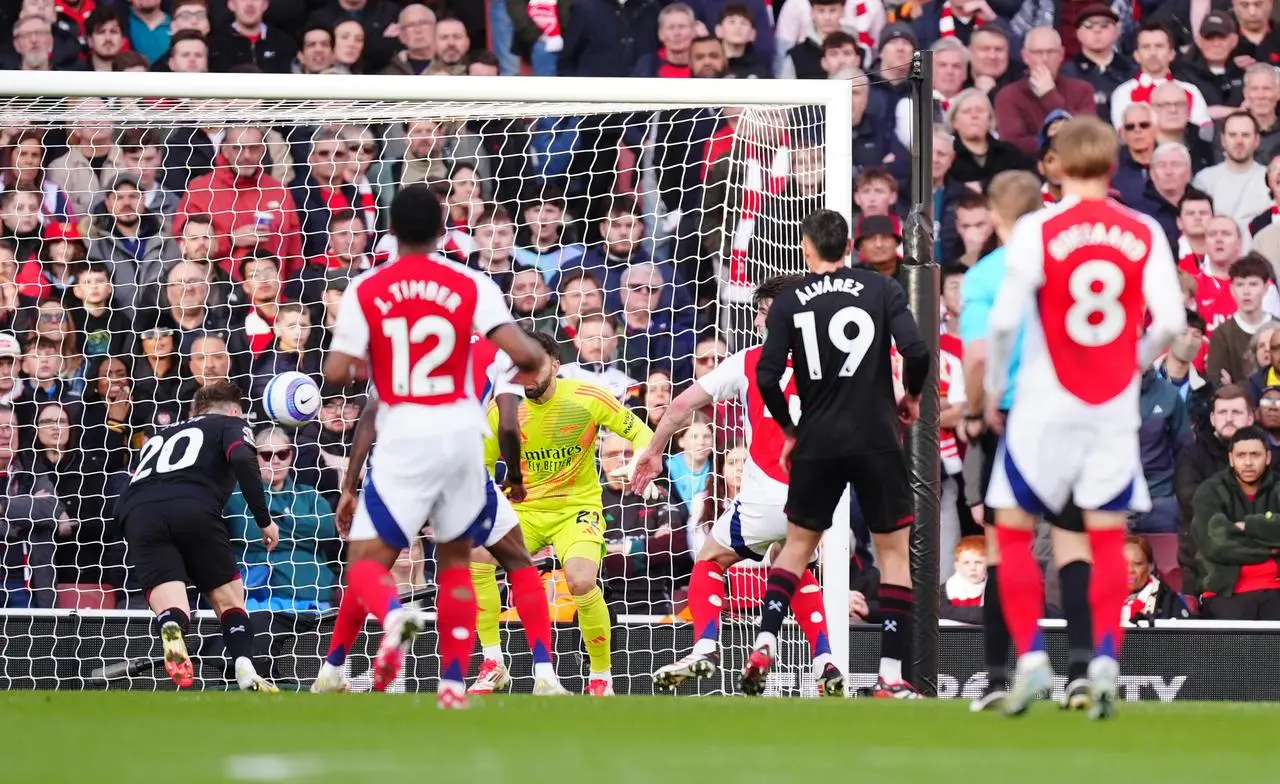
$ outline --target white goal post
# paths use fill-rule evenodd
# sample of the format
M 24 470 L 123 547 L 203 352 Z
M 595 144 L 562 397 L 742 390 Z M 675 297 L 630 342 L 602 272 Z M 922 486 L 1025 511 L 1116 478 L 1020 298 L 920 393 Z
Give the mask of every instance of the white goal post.
M 417 122 L 435 121 L 436 144 L 453 152 L 419 159 L 428 180 L 447 157 L 442 193 L 469 193 L 467 204 L 445 201 L 462 216 L 455 240 L 463 260 L 481 247 L 473 221 L 498 224 L 488 204 L 502 204 L 504 192 L 518 214 L 507 216 L 519 247 L 500 249 L 516 262 L 536 265 L 551 286 L 558 280 L 555 264 L 569 264 L 590 250 L 588 236 L 605 248 L 599 275 L 627 277 L 637 267 L 663 275 L 661 302 L 649 327 L 635 327 L 649 346 L 666 345 L 663 356 L 648 355 L 649 364 L 621 364 L 621 368 L 697 367 L 707 334 L 720 334 L 730 352 L 750 344 L 749 288 L 768 274 L 804 271 L 797 247 L 781 248 L 781 237 L 799 238 L 800 209 L 820 205 L 851 217 L 853 189 L 851 86 L 849 81 L 558 78 L 57 72 L 7 73 L 0 92 L 0 140 L 15 148 L 29 141 L 22 128 L 39 129 L 42 170 L 34 180 L 15 167 L 11 180 L 0 180 L 0 204 L 21 213 L 25 190 L 38 200 L 38 228 L 4 226 L 4 234 L 14 233 L 16 271 L 34 261 L 43 278 L 8 281 L 23 296 L 18 306 L 34 314 L 30 326 L 16 317 L 12 328 L 25 358 L 49 342 L 38 319 L 61 304 L 83 333 L 63 339 L 61 380 L 82 385 L 70 423 L 79 438 L 89 441 L 94 405 L 112 413 L 111 357 L 123 350 L 129 360 L 130 420 L 121 426 L 134 437 L 182 411 L 182 398 L 201 377 L 191 360 L 192 343 L 216 330 L 238 379 L 252 398 L 283 360 L 305 362 L 324 330 L 326 297 L 348 259 L 333 249 L 339 235 L 329 221 L 342 211 L 368 214 L 360 223 L 364 249 L 355 259 L 366 266 L 394 253 L 394 241 L 386 237 L 385 210 L 395 186 L 405 181 Z M 181 146 L 219 151 L 229 127 L 243 124 L 274 130 L 266 139 L 264 167 L 292 197 L 320 193 L 312 203 L 296 205 L 297 226 L 287 231 L 278 200 L 258 208 L 259 226 L 266 225 L 256 247 L 242 242 L 242 225 L 213 214 L 209 246 L 225 249 L 216 259 L 211 249 L 205 282 L 181 280 L 189 215 L 223 209 L 216 198 L 198 204 L 190 185 L 219 163 L 193 163 Z M 74 544 L 78 556 L 57 556 L 54 616 L 39 596 L 49 580 L 27 578 L 28 610 L 0 610 L 0 624 L 25 616 L 51 618 L 76 611 L 82 618 L 98 618 L 98 612 L 75 603 L 76 584 L 113 584 L 107 574 L 115 530 L 102 521 L 91 534 L 87 525 L 54 534 L 58 549 Z M 832 653 L 843 668 L 849 660 L 848 613 L 850 530 L 838 521 L 824 537 L 821 570 Z M 106 350 L 86 337 L 73 272 L 105 267 L 115 288 L 107 310 L 125 317 L 108 328 Z M 700 190 L 716 162 L 709 153 L 691 156 L 683 145 L 703 142 L 701 121 L 710 119 L 722 137 L 728 170 L 723 203 L 699 202 L 682 207 L 681 183 L 696 182 Z M 635 203 L 639 247 L 654 266 L 635 255 L 613 270 L 605 233 L 615 217 L 611 207 L 622 194 Z M 133 176 L 134 188 L 145 192 L 153 178 L 159 184 L 153 211 L 144 192 L 137 214 L 155 221 L 155 254 L 122 228 L 135 218 L 116 214 L 121 175 Z M 324 162 L 309 159 L 323 141 L 348 146 L 353 180 L 332 179 L 317 191 L 305 178 Z M 263 255 L 273 257 L 280 283 L 275 299 L 261 305 L 241 277 Z M 23 445 L 31 444 L 35 460 L 43 459 L 48 443 L 34 414 L 47 408 L 33 400 L 29 408 L 16 407 Z M 472 131 L 469 124 L 502 119 L 519 120 L 519 143 L 470 150 L 471 136 L 483 143 L 507 130 Z M 312 326 L 299 326 L 301 345 L 295 350 L 277 316 L 277 303 L 302 302 Z M 71 244 L 55 225 L 77 224 L 89 266 L 69 265 L 49 248 Z M 535 208 L 528 214 L 530 190 L 546 189 L 570 215 L 557 224 Z M 128 618 L 128 635 L 150 634 L 137 604 L 116 603 L 102 617 Z M 128 155 L 131 149 L 159 144 L 163 160 L 149 178 Z M 342 462 L 326 454 L 323 432 L 314 444 L 316 485 Z M 177 299 L 201 284 L 204 300 L 183 311 L 207 319 L 193 327 L 179 317 Z M 644 578 L 667 582 L 655 589 L 669 602 L 674 575 L 649 578 L 647 550 L 628 560 Z M 667 623 L 666 612 L 623 612 L 619 624 Z M 615 327 L 619 347 L 619 357 L 634 345 L 624 310 Z M 690 288 L 694 295 L 671 294 L 675 281 L 709 273 L 711 277 Z M 157 342 L 174 340 L 172 387 Z M 644 411 L 658 410 L 643 397 L 653 389 L 652 375 L 636 379 Z M 607 310 L 629 295 L 615 284 L 602 294 Z M 530 324 L 539 324 L 538 293 L 512 293 L 531 302 Z M 576 345 L 576 327 L 556 333 L 570 356 Z M 813 170 L 798 173 L 791 164 L 802 146 Z M 91 490 L 109 507 L 113 485 L 100 482 Z M 377 159 L 358 166 L 363 144 L 370 139 Z M 27 559 L 39 545 L 30 541 L 10 541 Z M 92 159 L 90 168 L 67 176 L 78 155 Z M 639 150 L 639 158 L 618 163 L 619 147 Z M 518 175 L 503 167 L 511 155 L 523 156 Z M 790 190 L 803 173 L 811 179 L 800 197 Z M 538 231 L 560 232 L 551 245 L 539 245 Z M 348 189 L 369 201 L 332 201 Z M 718 437 L 720 447 L 742 440 L 740 432 Z M 301 460 L 308 447 L 294 443 L 290 460 Z M 671 503 L 692 508 L 704 500 L 676 498 Z M 122 134 L 130 129 L 154 132 L 140 140 Z M 129 461 L 104 446 L 103 460 Z M 99 624 L 88 634 L 111 636 L 110 627 Z M 510 287 L 516 274 L 494 267 Z M 666 372 L 676 391 L 687 380 Z M 579 146 L 566 151 L 555 146 L 569 139 Z M 705 216 L 713 207 L 724 211 L 715 221 Z M 29 681 L 10 677 L 4 682 L 17 687 Z M 214 303 L 230 315 L 214 319 Z M 170 412 L 164 395 L 179 396 Z M 569 126 L 557 125 L 556 118 L 576 118 Z M 678 127 L 683 135 L 672 137 L 663 130 Z M 582 147 L 603 138 L 600 150 Z M 59 683 L 76 681 L 72 675 L 58 675 Z M 592 170 L 601 159 L 611 170 Z M 628 639 L 615 633 L 615 649 Z M 314 265 L 310 279 L 296 277 Z M 60 477 L 55 460 L 48 476 Z M 772 222 L 768 234 L 756 222 Z M 101 471 L 124 470 L 119 462 Z

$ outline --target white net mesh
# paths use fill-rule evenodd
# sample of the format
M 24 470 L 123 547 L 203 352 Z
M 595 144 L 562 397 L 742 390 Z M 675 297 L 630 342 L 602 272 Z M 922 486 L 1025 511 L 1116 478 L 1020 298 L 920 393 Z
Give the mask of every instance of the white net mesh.
M 10 98 L 0 104 L 0 400 L 0 458 L 8 459 L 0 598 L 5 686 L 21 688 L 98 686 L 103 675 L 135 688 L 168 687 L 154 661 L 153 633 L 112 508 L 145 439 L 156 429 L 186 416 L 195 390 L 214 379 L 230 378 L 241 386 L 265 430 L 260 396 L 272 375 L 292 369 L 318 376 L 339 296 L 353 275 L 396 256 L 384 213 L 400 184 L 426 180 L 447 203 L 449 230 L 440 254 L 493 275 L 523 323 L 557 338 L 565 376 L 597 380 L 656 425 L 673 395 L 753 337 L 750 287 L 773 273 L 803 270 L 798 229 L 804 215 L 828 204 L 821 105 L 748 107 L 576 103 L 571 101 L 489 102 Z M 342 547 L 332 518 L 364 389 L 324 387 L 324 407 L 314 424 L 259 433 L 260 466 L 284 541 L 271 555 L 262 549 L 238 491 L 227 508 L 228 526 L 240 550 L 260 651 L 276 679 L 309 682 L 327 639 L 342 577 Z M 669 496 L 653 504 L 603 480 L 609 554 L 603 565 L 603 588 L 614 612 L 614 672 L 620 689 L 647 690 L 651 670 L 686 652 L 693 638 L 680 613 L 693 557 L 740 481 L 742 411 L 722 404 L 705 413 L 713 446 L 705 451 L 682 439 L 670 447 L 689 479 L 667 484 Z M 586 665 L 562 578 L 552 570 L 546 579 L 557 630 L 558 668 L 571 687 Z M 426 537 L 402 557 L 396 578 L 431 607 L 432 548 Z M 758 572 L 742 566 L 731 573 L 729 615 L 752 616 L 764 583 Z M 206 616 L 192 629 L 207 687 L 222 682 L 220 646 Z M 503 632 L 518 690 L 532 684 L 523 638 L 514 622 Z M 789 638 L 778 683 L 790 689 L 804 682 L 809 652 Z M 418 643 L 409 689 L 433 680 L 434 637 Z M 732 622 L 722 632 L 729 672 L 749 640 Z M 604 443 L 602 463 L 624 461 L 630 446 Z M 368 663 L 356 655 L 352 675 Z

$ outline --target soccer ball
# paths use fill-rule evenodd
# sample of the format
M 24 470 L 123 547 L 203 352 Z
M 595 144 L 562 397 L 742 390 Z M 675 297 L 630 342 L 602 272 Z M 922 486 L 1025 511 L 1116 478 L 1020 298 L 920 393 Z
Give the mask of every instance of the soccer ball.
M 269 418 L 280 424 L 292 427 L 298 427 L 312 420 L 316 415 L 321 405 L 320 391 L 315 382 L 307 375 L 297 371 L 289 371 L 277 375 L 269 381 L 266 387 L 263 402 L 264 409 Z

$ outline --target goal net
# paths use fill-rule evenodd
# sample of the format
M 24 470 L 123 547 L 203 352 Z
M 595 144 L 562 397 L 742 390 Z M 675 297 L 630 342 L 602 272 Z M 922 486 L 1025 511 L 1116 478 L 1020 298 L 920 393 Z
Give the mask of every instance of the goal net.
M 309 685 L 326 647 L 342 585 L 343 548 L 332 517 L 365 389 L 325 387 L 318 420 L 298 429 L 273 428 L 260 407 L 267 380 L 288 369 L 318 376 L 341 295 L 353 276 L 397 257 L 386 219 L 390 200 L 403 184 L 426 181 L 441 194 L 449 225 L 437 255 L 485 271 L 500 285 L 520 323 L 556 338 L 564 376 L 596 380 L 655 426 L 673 397 L 731 352 L 755 342 L 751 289 L 772 274 L 804 271 L 798 226 L 806 214 L 822 206 L 850 213 L 849 82 L 348 77 L 31 73 L 0 104 L 0 397 L 0 461 L 8 460 L 0 599 L 0 684 L 9 688 L 169 688 L 113 506 L 150 432 L 187 416 L 194 391 L 216 379 L 235 380 L 251 405 L 262 475 L 283 542 L 267 554 L 238 491 L 225 512 L 239 554 L 264 670 L 280 681 Z M 604 434 L 600 441 L 607 545 L 601 580 L 613 614 L 613 672 L 619 691 L 650 692 L 652 670 L 685 654 L 694 642 L 684 599 L 693 558 L 740 483 L 744 413 L 731 403 L 705 410 L 671 447 L 663 498 L 649 503 L 604 476 L 631 457 L 630 444 Z M 731 571 L 723 641 L 727 679 L 699 687 L 722 691 L 744 658 L 763 585 L 763 570 L 746 564 Z M 581 687 L 587 664 L 564 579 L 549 556 L 545 581 L 556 625 L 557 670 L 570 688 Z M 837 524 L 824 548 L 822 573 L 836 661 L 847 661 L 848 530 Z M 395 572 L 405 596 L 431 609 L 434 567 L 429 533 L 403 554 Z M 216 621 L 202 602 L 192 630 L 202 688 L 226 688 Z M 811 688 L 808 649 L 790 629 L 774 689 L 786 693 Z M 508 611 L 502 635 L 517 690 L 532 688 L 532 665 L 519 624 Z M 433 688 L 437 643 L 430 633 L 418 642 L 403 689 Z M 350 664 L 357 688 L 378 638 L 365 636 Z

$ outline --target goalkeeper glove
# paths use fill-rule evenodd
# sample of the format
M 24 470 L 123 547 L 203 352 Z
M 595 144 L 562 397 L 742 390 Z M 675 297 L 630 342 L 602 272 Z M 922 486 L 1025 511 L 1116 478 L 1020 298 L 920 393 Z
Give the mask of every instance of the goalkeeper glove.
M 609 478 L 614 479 L 620 479 L 629 485 L 630 484 L 636 468 L 638 458 L 634 458 L 631 462 L 613 471 L 609 474 Z M 658 500 L 661 496 L 661 492 L 657 487 L 655 482 L 651 482 L 643 489 L 642 498 L 647 502 L 652 502 Z

